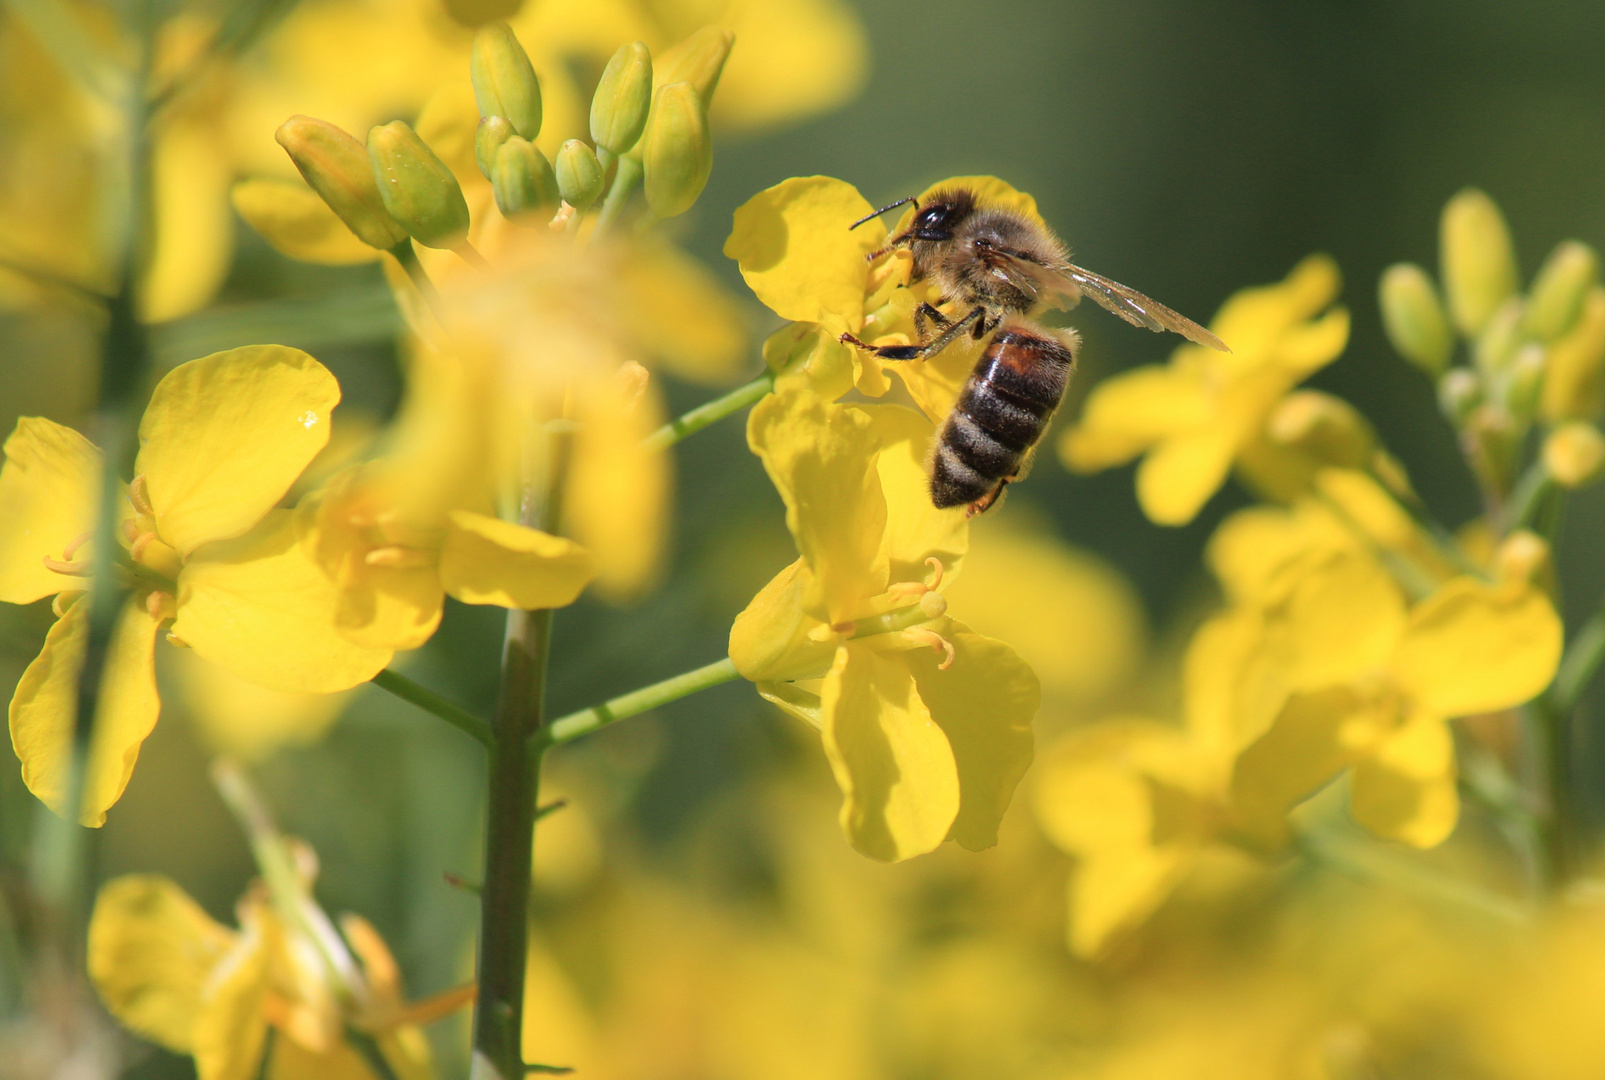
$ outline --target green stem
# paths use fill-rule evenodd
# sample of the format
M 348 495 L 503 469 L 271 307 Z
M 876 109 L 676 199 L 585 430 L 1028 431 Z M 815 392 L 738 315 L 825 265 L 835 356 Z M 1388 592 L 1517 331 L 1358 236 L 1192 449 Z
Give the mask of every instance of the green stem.
M 617 722 L 706 689 L 732 681 L 740 676 L 732 660 L 727 658 L 617 697 L 595 706 L 564 716 L 553 721 L 537 735 L 536 742 L 542 747 L 561 745 Z
M 443 303 L 437 288 L 422 265 L 410 240 L 405 240 L 394 248 L 390 249 L 390 253 L 400 264 L 423 298 L 426 304 L 438 320 L 445 323 L 445 316 Z
M 473 1047 L 475 1075 L 515 1080 L 526 1073 L 521 1044 L 529 904 L 543 742 L 538 737 L 544 718 L 544 698 L 553 612 L 510 610 L 507 616 L 500 699 L 490 747 L 483 885 L 481 889 L 481 925 Z M 564 480 L 572 441 L 571 425 L 560 423 L 547 429 L 550 448 L 546 483 L 538 486 L 527 466 L 520 508 L 520 523 L 554 534 L 560 529 Z
M 614 178 L 603 200 L 593 237 L 601 237 L 613 228 L 628 202 L 633 190 L 644 174 L 641 164 L 629 157 L 619 159 Z
M 490 723 L 450 702 L 403 675 L 387 668 L 375 675 L 371 681 L 377 687 L 443 720 L 469 735 L 486 747 L 490 747 L 494 741 Z
M 1555 709 L 1564 715 L 1570 715 L 1605 659 L 1605 608 L 1601 608 L 1589 619 L 1573 638 L 1562 659 L 1549 693 Z
M 1485 891 L 1471 884 L 1448 877 L 1366 842 L 1345 840 L 1316 829 L 1295 831 L 1294 846 L 1313 861 L 1357 880 L 1389 882 L 1419 896 L 1477 912 L 1505 923 L 1521 926 L 1531 921 L 1528 912 L 1517 902 Z
M 1523 709 L 1523 717 L 1530 728 L 1531 750 L 1536 760 L 1533 773 L 1544 794 L 1543 810 L 1537 822 L 1543 867 L 1542 885 L 1550 895 L 1558 895 L 1572 880 L 1575 874 L 1573 838 L 1575 808 L 1572 778 L 1572 728 L 1569 714 L 1559 711 L 1548 696 L 1540 696 Z
M 1538 460 L 1521 477 L 1506 506 L 1510 529 L 1532 529 L 1539 532 L 1538 523 L 1551 497 L 1559 489 L 1542 462 Z
M 717 399 L 689 411 L 661 427 L 641 443 L 643 448 L 652 451 L 663 450 L 718 421 L 761 399 L 773 390 L 775 379 L 774 372 L 766 370 L 763 374 Z

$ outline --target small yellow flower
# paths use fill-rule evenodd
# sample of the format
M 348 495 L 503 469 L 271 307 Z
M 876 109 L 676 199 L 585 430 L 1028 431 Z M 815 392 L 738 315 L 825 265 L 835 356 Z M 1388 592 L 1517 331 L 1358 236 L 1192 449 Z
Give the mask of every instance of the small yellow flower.
M 329 372 L 304 352 L 277 346 L 251 346 L 192 361 L 172 370 L 158 385 L 140 426 L 140 449 L 121 532 L 127 547 L 119 563 L 133 586 L 111 646 L 91 751 L 82 820 L 98 826 L 125 786 L 159 711 L 153 664 L 156 635 L 163 623 L 171 622 L 169 637 L 244 678 L 272 689 L 328 693 L 364 682 L 388 662 L 390 652 L 352 646 L 333 631 L 334 592 L 297 542 L 292 512 L 273 508 L 328 441 L 330 415 L 340 391 Z M 29 789 L 60 812 L 77 700 L 76 682 L 87 640 L 86 543 L 94 529 L 95 494 L 101 477 L 100 452 L 76 432 L 46 420 L 24 418 L 5 445 L 6 463 L 0 471 L 0 601 L 25 604 L 55 594 L 60 618 L 18 684 L 10 709 L 11 735 Z
M 1148 517 L 1159 524 L 1180 525 L 1190 521 L 1225 480 L 1232 466 L 1262 436 L 1269 413 L 1291 388 L 1338 356 L 1346 345 L 1350 323 L 1345 308 L 1329 308 L 1339 289 L 1338 267 L 1326 256 L 1311 256 L 1299 264 L 1281 284 L 1241 291 L 1228 300 L 1211 324 L 1211 330 L 1232 345 L 1233 353 L 1219 353 L 1190 343 L 1176 350 L 1168 366 L 1145 366 L 1103 381 L 1089 396 L 1080 422 L 1060 439 L 1059 454 L 1068 467 L 1083 472 L 1098 471 L 1146 455 L 1136 474 L 1138 499 Z
M 843 407 L 802 389 L 772 396 L 755 407 L 749 421 L 749 444 L 762 460 L 787 506 L 787 523 L 802 556 L 761 590 L 731 629 L 730 656 L 763 696 L 819 729 L 844 799 L 840 821 L 855 849 L 888 862 L 929 851 L 950 838 L 973 850 L 994 844 L 1000 817 L 1031 758 L 1030 722 L 1041 696 L 1036 677 L 1008 646 L 975 633 L 948 616 L 940 587 L 950 580 L 966 550 L 968 528 L 962 511 L 936 511 L 928 500 L 922 457 L 933 427 L 915 412 L 895 407 Z
M 89 928 L 88 972 L 108 1010 L 129 1029 L 175 1053 L 193 1056 L 200 1080 L 249 1080 L 261 1074 L 263 1054 L 269 1054 L 268 1075 L 344 1080 L 375 1075 L 346 1039 L 347 1025 L 372 1038 L 398 1078 L 424 1080 L 434 1075 L 429 1045 L 418 1025 L 442 1016 L 472 999 L 470 986 L 413 1005 L 404 1003 L 398 964 L 373 927 L 355 914 L 342 917 L 339 932 L 306 893 L 297 919 L 288 919 L 267 900 L 266 890 L 256 885 L 239 901 L 239 931 L 217 924 L 172 881 L 157 875 L 129 875 L 109 881 L 99 893 Z

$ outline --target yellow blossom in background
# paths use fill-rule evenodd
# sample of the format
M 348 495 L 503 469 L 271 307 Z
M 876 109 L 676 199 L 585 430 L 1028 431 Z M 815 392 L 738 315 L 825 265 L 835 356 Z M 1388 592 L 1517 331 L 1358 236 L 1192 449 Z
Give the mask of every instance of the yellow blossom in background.
M 1106 379 L 1089 394 L 1080 421 L 1060 438 L 1059 454 L 1068 467 L 1083 472 L 1099 471 L 1145 454 L 1137 473 L 1137 496 L 1147 516 L 1158 524 L 1177 525 L 1190 521 L 1224 482 L 1233 465 L 1259 439 L 1274 407 L 1295 385 L 1336 358 L 1346 345 L 1350 320 L 1346 309 L 1331 307 L 1340 285 L 1337 266 L 1326 256 L 1311 256 L 1299 264 L 1282 283 L 1241 291 L 1227 301 L 1209 327 L 1234 350 L 1223 354 L 1192 344 L 1177 348 L 1168 366 L 1147 366 Z
M 339 387 L 325 368 L 304 352 L 275 346 L 252 346 L 181 364 L 159 383 L 139 428 L 141 447 L 122 525 L 123 568 L 133 582 L 102 679 L 103 700 L 90 753 L 83 821 L 98 825 L 126 786 L 142 743 L 160 711 L 153 665 L 156 636 L 170 622 L 169 637 L 246 679 L 277 690 L 328 693 L 366 681 L 389 661 L 390 651 L 350 645 L 333 631 L 335 593 L 297 541 L 292 513 L 274 507 L 328 440 L 329 414 L 339 399 Z M 43 419 L 25 418 L 7 441 L 0 479 L 0 599 L 19 604 L 57 594 L 58 621 L 19 683 L 10 707 L 11 735 L 30 790 L 60 811 L 75 719 L 78 674 L 88 635 L 88 604 L 82 603 L 101 467 L 99 451 L 74 431 Z
M 748 438 L 787 505 L 787 523 L 802 556 L 767 585 L 736 620 L 730 638 L 730 657 L 765 697 L 818 728 L 843 797 L 842 826 L 859 852 L 887 861 L 927 852 L 950 837 L 971 850 L 995 844 L 999 820 L 1031 756 L 1030 723 L 1041 693 L 1035 676 L 1010 648 L 948 618 L 940 587 L 956 573 L 968 543 L 963 512 L 934 510 L 927 495 L 923 461 L 932 426 L 915 412 L 895 407 L 843 407 L 801 389 L 771 396 L 753 409 Z

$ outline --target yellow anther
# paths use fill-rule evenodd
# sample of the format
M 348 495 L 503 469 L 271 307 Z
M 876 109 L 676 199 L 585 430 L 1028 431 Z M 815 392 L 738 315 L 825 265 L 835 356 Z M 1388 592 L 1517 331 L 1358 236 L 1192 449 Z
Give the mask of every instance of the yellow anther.
M 146 599 L 146 609 L 152 619 L 158 622 L 168 621 L 177 617 L 176 598 L 170 593 L 158 590 L 150 593 Z
M 374 548 L 364 556 L 364 562 L 370 566 L 394 569 L 416 569 L 429 565 L 430 559 L 428 553 L 398 546 Z
M 159 539 L 155 533 L 147 531 L 136 536 L 130 548 L 130 554 L 134 561 L 169 580 L 176 580 L 182 568 L 182 561 L 174 548 Z
M 67 545 L 63 553 L 64 560 L 72 560 L 75 555 L 92 537 L 92 532 L 84 532 Z
M 929 582 L 919 581 L 894 583 L 887 588 L 887 593 L 900 603 L 923 602 L 923 598 L 940 587 L 945 572 L 941 560 L 933 556 L 926 559 L 925 564 L 933 569 L 933 577 Z
M 560 203 L 559 208 L 548 224 L 548 228 L 555 232 L 560 232 L 567 228 L 570 222 L 574 217 L 576 212 L 575 207 L 564 201 Z
M 928 645 L 936 651 L 945 653 L 945 658 L 938 666 L 938 670 L 945 670 L 951 666 L 955 659 L 955 649 L 951 642 L 936 632 L 922 627 L 915 627 L 901 631 L 904 639 L 919 645 Z
M 927 593 L 919 599 L 919 608 L 928 620 L 939 618 L 946 614 L 947 608 L 947 600 L 939 593 L 933 591 Z
M 87 577 L 92 573 L 88 562 L 77 562 L 56 559 L 46 555 L 42 560 L 44 566 L 55 573 L 72 576 Z
M 141 514 L 149 516 L 154 516 L 154 509 L 149 499 L 147 482 L 144 475 L 140 474 L 134 477 L 129 486 L 128 497 L 132 506 Z
M 649 385 L 650 373 L 646 368 L 632 360 L 628 360 L 618 369 L 614 376 L 615 384 L 622 395 L 625 414 L 633 414 L 643 397 Z

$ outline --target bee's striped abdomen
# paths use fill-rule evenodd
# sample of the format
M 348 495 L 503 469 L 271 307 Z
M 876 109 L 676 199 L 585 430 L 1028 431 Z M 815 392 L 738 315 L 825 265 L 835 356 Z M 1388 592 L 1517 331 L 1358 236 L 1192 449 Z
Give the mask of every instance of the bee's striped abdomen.
M 1063 395 L 1075 357 L 1073 345 L 1014 323 L 1000 330 L 987 345 L 965 385 L 935 444 L 930 485 L 933 503 L 939 508 L 980 503 L 983 510 L 1003 484 L 1014 477 L 1027 454 L 1040 438 Z

